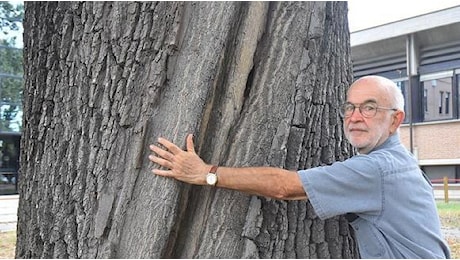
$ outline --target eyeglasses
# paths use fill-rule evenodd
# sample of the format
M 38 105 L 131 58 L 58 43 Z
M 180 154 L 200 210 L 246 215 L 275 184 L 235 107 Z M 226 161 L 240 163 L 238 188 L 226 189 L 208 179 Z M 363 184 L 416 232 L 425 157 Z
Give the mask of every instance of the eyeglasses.
M 364 117 L 369 118 L 374 117 L 379 109 L 382 110 L 388 110 L 397 111 L 397 109 L 393 108 L 379 107 L 376 103 L 372 102 L 369 102 L 363 103 L 358 106 L 355 105 L 349 102 L 348 102 L 340 106 L 339 112 L 342 117 L 346 118 L 351 117 L 356 108 L 358 107 L 359 109 L 360 114 Z

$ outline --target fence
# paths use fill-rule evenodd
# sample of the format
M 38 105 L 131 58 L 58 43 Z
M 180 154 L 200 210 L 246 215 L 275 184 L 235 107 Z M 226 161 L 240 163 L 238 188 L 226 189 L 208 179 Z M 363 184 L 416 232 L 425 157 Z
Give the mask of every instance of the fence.
M 460 194 L 460 179 L 450 179 L 447 177 L 442 178 L 444 179 L 434 179 L 430 181 L 433 183 L 433 188 L 436 192 L 436 190 L 440 190 L 444 191 L 443 195 L 445 203 L 449 203 L 449 193 L 450 191 L 455 192 Z

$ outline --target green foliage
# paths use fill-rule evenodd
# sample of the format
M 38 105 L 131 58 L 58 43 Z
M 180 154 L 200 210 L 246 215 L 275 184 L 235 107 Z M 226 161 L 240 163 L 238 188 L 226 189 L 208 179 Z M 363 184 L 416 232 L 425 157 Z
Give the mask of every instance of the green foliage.
M 23 82 L 23 68 L 22 64 L 23 60 L 22 49 L 0 48 L 0 100 L 1 104 L 0 109 L 0 131 L 21 131 L 21 123 L 17 122 L 14 124 L 18 126 L 11 125 L 11 121 L 19 121 L 16 117 L 22 110 L 21 102 L 22 104 Z
M 22 75 L 23 73 L 23 54 L 22 49 L 18 49 L 10 47 L 4 43 L 8 42 L 5 40 L 0 41 L 0 58 L 1 56 L 0 63 L 0 72 L 15 75 Z
M 24 6 L 25 5 L 21 4 L 14 6 L 9 2 L 5 1 L 0 1 L 0 27 L 1 31 L 4 35 L 8 35 L 12 31 L 19 31 L 21 27 L 22 22 L 24 15 Z M 8 46 L 14 45 L 16 38 L 14 37 L 9 37 L 8 41 Z
M 21 124 L 20 120 L 17 116 L 22 114 L 22 108 L 21 104 L 22 100 L 23 84 L 23 54 L 22 49 L 14 48 L 16 37 L 10 35 L 12 31 L 18 31 L 22 28 L 21 24 L 24 16 L 24 7 L 22 4 L 14 6 L 8 2 L 0 2 L 0 33 L 7 38 L 0 40 L 0 131 L 21 131 Z

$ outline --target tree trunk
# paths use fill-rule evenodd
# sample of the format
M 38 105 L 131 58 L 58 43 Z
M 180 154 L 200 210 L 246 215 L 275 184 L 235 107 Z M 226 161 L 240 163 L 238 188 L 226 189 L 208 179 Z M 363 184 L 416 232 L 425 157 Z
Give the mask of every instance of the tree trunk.
M 278 201 L 228 190 L 188 185 L 151 174 L 148 145 L 161 136 L 183 145 L 187 133 L 194 133 L 197 151 L 209 163 L 230 166 L 274 166 L 293 170 L 328 164 L 350 157 L 350 147 L 344 139 L 337 106 L 345 100 L 345 92 L 352 79 L 346 2 L 26 2 L 24 26 L 25 56 L 24 125 L 21 159 L 20 197 L 16 258 L 357 258 L 356 247 L 347 222 L 342 216 L 323 221 L 317 218 L 310 204 L 304 201 Z

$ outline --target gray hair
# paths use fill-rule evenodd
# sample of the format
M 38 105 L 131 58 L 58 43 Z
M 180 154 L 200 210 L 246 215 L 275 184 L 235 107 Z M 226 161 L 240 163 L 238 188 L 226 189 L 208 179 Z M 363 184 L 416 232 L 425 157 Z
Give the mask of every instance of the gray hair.
M 365 76 L 357 80 L 357 81 L 364 80 L 371 80 L 377 83 L 382 87 L 385 87 L 387 92 L 388 92 L 388 96 L 390 99 L 391 104 L 392 108 L 398 109 L 399 110 L 404 111 L 404 103 L 405 105 L 404 97 L 401 90 L 396 84 L 395 82 L 387 78 L 381 76 L 371 75 L 369 76 Z
M 396 84 L 396 83 L 390 80 L 392 84 L 388 84 L 389 89 L 391 94 L 392 102 L 393 107 L 399 110 L 404 111 L 404 107 L 405 103 L 404 97 L 401 90 Z

